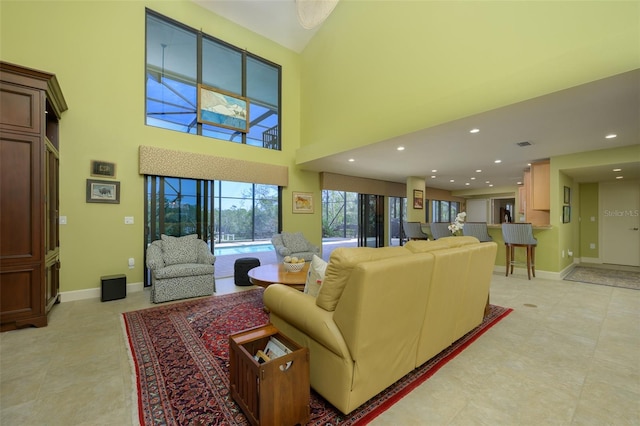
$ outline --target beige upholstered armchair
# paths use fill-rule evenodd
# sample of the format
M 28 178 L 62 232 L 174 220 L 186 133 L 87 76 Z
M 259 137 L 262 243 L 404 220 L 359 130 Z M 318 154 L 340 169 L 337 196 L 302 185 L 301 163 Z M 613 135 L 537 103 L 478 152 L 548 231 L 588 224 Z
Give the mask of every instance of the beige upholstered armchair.
M 197 238 L 196 234 L 179 237 L 168 236 L 163 234 L 160 240 L 153 241 L 147 249 L 146 264 L 150 271 L 152 280 L 151 301 L 156 303 L 180 299 L 211 295 L 215 292 L 215 285 L 214 270 L 215 257 L 211 252 L 206 242 Z
M 282 262 L 285 256 L 292 256 L 305 259 L 305 261 L 311 261 L 314 254 L 320 257 L 320 248 L 307 241 L 301 232 L 293 233 L 284 232 L 280 234 L 276 234 L 272 237 L 271 241 L 275 249 L 276 257 L 278 262 Z

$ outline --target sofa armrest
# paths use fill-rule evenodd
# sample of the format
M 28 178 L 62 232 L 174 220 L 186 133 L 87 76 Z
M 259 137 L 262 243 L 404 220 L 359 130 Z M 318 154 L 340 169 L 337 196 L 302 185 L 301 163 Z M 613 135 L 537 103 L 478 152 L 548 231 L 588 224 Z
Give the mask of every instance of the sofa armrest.
M 271 315 L 275 315 L 339 356 L 346 359 L 350 359 L 349 351 L 345 342 L 333 319 L 333 313 L 325 310 L 317 306 L 315 297 L 304 293 L 282 284 L 271 284 L 264 292 L 263 299 L 266 308 L 270 311 Z
M 207 243 L 203 240 L 199 240 L 197 244 L 197 262 L 203 264 L 208 264 L 213 265 L 215 262 L 215 257 L 211 252 Z
M 155 270 L 160 269 L 166 267 L 163 259 L 161 247 L 157 244 L 151 243 L 147 249 L 146 258 L 146 264 L 147 268 L 151 270 Z

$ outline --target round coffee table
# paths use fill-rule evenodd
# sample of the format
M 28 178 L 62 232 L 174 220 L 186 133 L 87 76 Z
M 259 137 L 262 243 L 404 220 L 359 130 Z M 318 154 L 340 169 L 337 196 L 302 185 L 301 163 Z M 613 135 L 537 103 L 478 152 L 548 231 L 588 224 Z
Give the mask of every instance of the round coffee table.
M 305 264 L 301 271 L 297 272 L 288 272 L 282 263 L 274 264 L 268 264 L 250 269 L 248 272 L 249 281 L 253 284 L 265 288 L 272 284 L 277 283 L 287 285 L 303 292 L 305 285 L 310 262 L 305 262 Z

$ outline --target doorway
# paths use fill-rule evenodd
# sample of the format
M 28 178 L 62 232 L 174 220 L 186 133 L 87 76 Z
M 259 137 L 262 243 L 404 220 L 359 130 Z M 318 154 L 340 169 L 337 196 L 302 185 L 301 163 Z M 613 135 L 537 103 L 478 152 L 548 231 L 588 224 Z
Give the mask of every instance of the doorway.
M 631 266 L 640 266 L 640 181 L 633 182 L 608 182 L 599 184 L 600 235 L 601 249 L 601 259 L 603 263 Z

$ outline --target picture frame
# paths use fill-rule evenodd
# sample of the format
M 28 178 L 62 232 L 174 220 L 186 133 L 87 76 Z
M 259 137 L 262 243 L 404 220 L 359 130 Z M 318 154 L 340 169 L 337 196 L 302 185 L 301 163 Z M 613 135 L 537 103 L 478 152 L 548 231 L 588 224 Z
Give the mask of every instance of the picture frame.
M 116 178 L 116 163 L 109 162 L 103 161 L 92 160 L 90 164 L 90 175 L 93 176 L 107 178 Z
M 101 203 L 120 204 L 120 182 L 116 181 L 107 181 L 88 179 L 86 181 L 86 203 Z
M 244 133 L 249 132 L 249 99 L 231 93 L 200 84 L 198 84 L 197 109 L 197 120 L 199 123 L 212 125 L 238 131 Z
M 570 223 L 571 219 L 571 207 L 569 206 L 563 206 L 563 217 L 562 219 L 563 223 Z
M 564 204 L 570 204 L 571 196 L 571 188 L 566 186 L 564 186 Z
M 413 190 L 413 208 L 416 209 L 423 209 L 424 198 L 424 194 L 423 190 Z
M 293 213 L 298 214 L 309 214 L 314 213 L 313 193 L 305 192 L 292 192 L 292 209 Z

